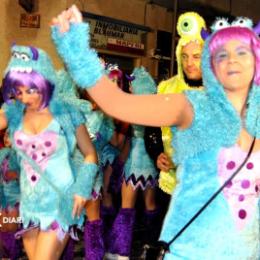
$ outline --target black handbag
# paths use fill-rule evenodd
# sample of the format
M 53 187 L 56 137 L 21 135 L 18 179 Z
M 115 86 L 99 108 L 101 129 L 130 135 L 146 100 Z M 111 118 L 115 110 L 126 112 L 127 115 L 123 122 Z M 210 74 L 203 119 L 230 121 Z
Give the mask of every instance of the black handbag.
M 144 245 L 140 259 L 143 260 L 163 260 L 165 255 L 169 249 L 170 245 L 180 236 L 197 217 L 203 212 L 206 208 L 217 196 L 226 186 L 240 171 L 246 163 L 248 160 L 253 150 L 255 142 L 255 138 L 254 138 L 247 154 L 247 155 L 244 160 L 234 173 L 227 179 L 224 183 L 208 200 L 197 212 L 178 232 L 169 242 L 161 241 L 159 241 L 154 244 L 148 244 Z

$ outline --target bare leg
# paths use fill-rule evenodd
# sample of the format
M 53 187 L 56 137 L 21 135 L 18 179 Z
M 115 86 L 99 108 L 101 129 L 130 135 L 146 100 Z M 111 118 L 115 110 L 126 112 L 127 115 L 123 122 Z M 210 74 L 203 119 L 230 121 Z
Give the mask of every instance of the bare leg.
M 147 188 L 144 192 L 144 198 L 146 210 L 150 210 L 148 211 L 154 210 L 156 209 L 155 192 L 155 188 L 152 188 L 151 187 Z
M 96 199 L 98 200 L 89 200 L 86 204 L 86 211 L 87 217 L 89 221 L 92 221 L 100 219 L 100 199 Z
M 59 259 L 65 247 L 68 240 L 69 236 L 70 235 L 66 234 L 64 239 L 60 240 L 58 239 L 56 231 L 40 231 L 38 235 L 36 247 L 34 256 L 33 260 L 40 260 L 44 259 L 49 260 L 54 260 Z
M 122 185 L 122 208 L 134 208 L 137 196 L 137 190 L 133 190 L 135 189 L 130 185 L 132 184 L 126 184 L 125 180 Z
M 37 228 L 30 230 L 23 234 L 23 243 L 25 251 L 29 259 L 29 260 L 33 260 L 34 258 L 36 248 L 37 238 L 39 233 L 39 229 Z

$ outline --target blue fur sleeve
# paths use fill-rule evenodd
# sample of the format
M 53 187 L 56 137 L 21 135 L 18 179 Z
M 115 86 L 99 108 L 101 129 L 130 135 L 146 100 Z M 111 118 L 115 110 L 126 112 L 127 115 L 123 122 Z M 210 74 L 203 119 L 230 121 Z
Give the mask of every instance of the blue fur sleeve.
M 12 134 L 12 133 L 18 126 L 21 120 L 23 115 L 24 105 L 21 103 L 17 101 L 14 101 L 9 104 L 4 103 L 2 107 L 2 109 L 3 109 L 8 122 L 8 126 L 11 136 Z
M 77 173 L 76 174 L 76 181 L 73 186 L 73 191 L 74 193 L 87 199 L 91 199 L 92 195 L 92 191 L 94 186 L 94 184 L 97 174 L 98 168 L 97 164 L 93 163 L 89 163 L 83 162 L 85 163 L 82 163 Z
M 85 118 L 82 112 L 75 107 L 71 105 L 69 107 L 69 111 L 72 121 L 73 124 L 76 129 L 77 129 L 78 126 L 82 124 L 85 124 L 86 119 Z
M 62 58 L 67 66 L 69 72 L 76 84 L 80 87 L 85 89 L 94 86 L 101 77 L 103 73 L 103 68 L 101 64 L 97 54 L 95 50 L 90 48 L 89 43 L 90 38 L 89 35 L 89 25 L 86 23 L 82 23 L 78 24 L 70 24 L 70 30 L 65 33 L 61 33 L 56 25 L 52 27 L 52 38 L 56 46 L 57 50 L 59 54 Z

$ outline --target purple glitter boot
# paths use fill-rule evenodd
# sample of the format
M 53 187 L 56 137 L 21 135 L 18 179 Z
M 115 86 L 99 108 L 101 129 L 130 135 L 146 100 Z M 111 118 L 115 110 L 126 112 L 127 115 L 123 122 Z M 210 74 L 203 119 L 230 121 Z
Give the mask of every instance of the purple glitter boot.
M 85 225 L 84 235 L 85 251 L 85 260 L 102 260 L 104 256 L 104 252 L 103 231 L 103 224 L 102 220 L 97 220 L 93 221 L 87 221 Z
M 135 220 L 135 209 L 131 208 L 121 208 L 115 220 L 112 228 L 111 237 L 110 253 L 119 255 L 120 256 L 124 256 L 129 257 L 131 252 L 131 248 L 133 232 L 133 228 Z
M 21 255 L 22 250 L 21 241 L 22 240 L 16 240 L 14 236 L 15 232 L 0 232 L 0 244 L 2 247 L 2 248 L 0 247 L 0 257 L 3 258 L 9 258 L 12 260 L 18 259 Z

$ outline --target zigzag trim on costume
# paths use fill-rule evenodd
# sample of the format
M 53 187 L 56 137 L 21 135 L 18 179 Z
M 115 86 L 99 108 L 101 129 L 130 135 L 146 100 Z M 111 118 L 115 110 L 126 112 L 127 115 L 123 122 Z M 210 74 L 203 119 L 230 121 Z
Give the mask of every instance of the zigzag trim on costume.
M 125 178 L 125 182 L 128 184 L 130 183 L 134 189 L 135 190 L 140 187 L 143 191 L 144 190 L 148 187 L 154 187 L 158 185 L 158 178 L 154 179 L 150 174 L 146 179 L 144 176 L 141 176 L 136 179 L 136 178 L 134 174 L 131 174 L 126 180 Z

